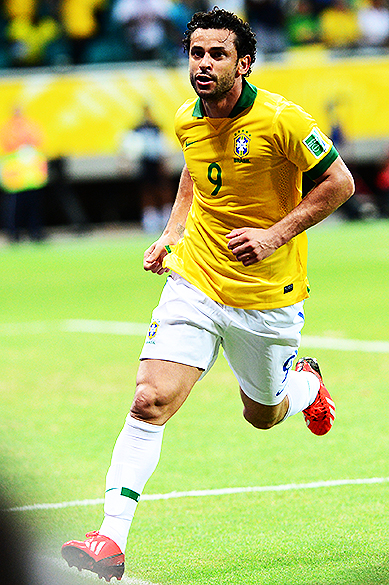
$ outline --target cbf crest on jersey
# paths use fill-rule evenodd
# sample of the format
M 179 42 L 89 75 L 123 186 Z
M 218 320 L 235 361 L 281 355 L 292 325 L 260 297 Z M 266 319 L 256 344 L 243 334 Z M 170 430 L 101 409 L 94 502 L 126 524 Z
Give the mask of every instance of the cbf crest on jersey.
M 149 329 L 147 334 L 147 338 L 146 343 L 150 343 L 155 344 L 154 339 L 156 335 L 158 330 L 159 324 L 156 320 L 152 320 L 150 324 Z
M 251 134 L 244 130 L 238 130 L 234 135 L 234 154 L 237 156 L 234 158 L 234 162 L 250 162 L 248 158 L 250 148 Z

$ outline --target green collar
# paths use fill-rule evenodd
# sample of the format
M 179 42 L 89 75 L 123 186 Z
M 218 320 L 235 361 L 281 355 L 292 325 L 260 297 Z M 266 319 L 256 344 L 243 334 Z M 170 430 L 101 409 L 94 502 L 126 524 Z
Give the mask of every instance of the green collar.
M 243 78 L 243 82 L 242 91 L 240 96 L 237 102 L 228 117 L 231 118 L 235 117 L 253 104 L 255 99 L 257 95 L 257 88 L 248 82 Z M 204 109 L 200 98 L 197 99 L 192 115 L 194 117 L 201 118 L 205 117 Z

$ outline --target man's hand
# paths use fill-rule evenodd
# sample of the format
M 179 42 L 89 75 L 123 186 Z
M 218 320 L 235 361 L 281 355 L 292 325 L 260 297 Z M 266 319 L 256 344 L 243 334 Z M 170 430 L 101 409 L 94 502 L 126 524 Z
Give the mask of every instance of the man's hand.
M 168 253 L 166 246 L 172 245 L 172 240 L 167 236 L 163 235 L 147 249 L 144 254 L 144 261 L 143 265 L 145 270 L 161 275 L 169 271 L 169 269 L 162 266 L 163 259 Z
M 271 255 L 279 246 L 276 236 L 270 229 L 250 228 L 240 228 L 232 230 L 226 237 L 229 238 L 228 247 L 236 257 L 244 266 L 248 266 L 257 263 Z

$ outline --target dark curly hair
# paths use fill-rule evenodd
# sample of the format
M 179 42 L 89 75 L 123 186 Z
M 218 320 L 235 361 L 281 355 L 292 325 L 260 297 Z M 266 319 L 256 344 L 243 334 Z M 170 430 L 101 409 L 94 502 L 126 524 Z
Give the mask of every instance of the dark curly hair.
M 235 33 L 235 45 L 237 52 L 239 58 L 249 55 L 251 58 L 251 65 L 254 63 L 256 56 L 256 41 L 255 34 L 250 27 L 250 25 L 233 13 L 219 8 L 216 5 L 213 9 L 207 12 L 199 12 L 195 13 L 190 21 L 187 25 L 187 29 L 184 34 L 183 43 L 184 50 L 189 54 L 190 41 L 192 33 L 199 28 L 204 29 L 225 29 Z M 244 76 L 248 76 L 251 72 L 251 67 Z

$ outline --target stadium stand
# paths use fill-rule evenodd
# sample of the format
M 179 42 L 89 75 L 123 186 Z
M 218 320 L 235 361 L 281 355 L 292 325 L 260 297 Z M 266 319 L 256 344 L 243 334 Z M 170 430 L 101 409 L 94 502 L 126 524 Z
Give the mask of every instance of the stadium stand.
M 145 0 L 140 3 L 136 0 L 3 0 L 0 21 L 0 40 L 1 52 L 0 67 L 29 67 L 71 64 L 103 63 L 157 59 L 162 59 L 170 63 L 176 61 L 182 54 L 180 44 L 182 32 L 191 14 L 198 10 L 208 9 L 214 4 L 206 0 Z M 245 0 L 243 4 L 239 2 L 224 2 L 248 19 L 257 35 L 259 51 L 265 55 L 283 52 L 293 46 L 319 42 L 331 48 L 388 47 L 389 39 L 389 13 L 388 0 Z

